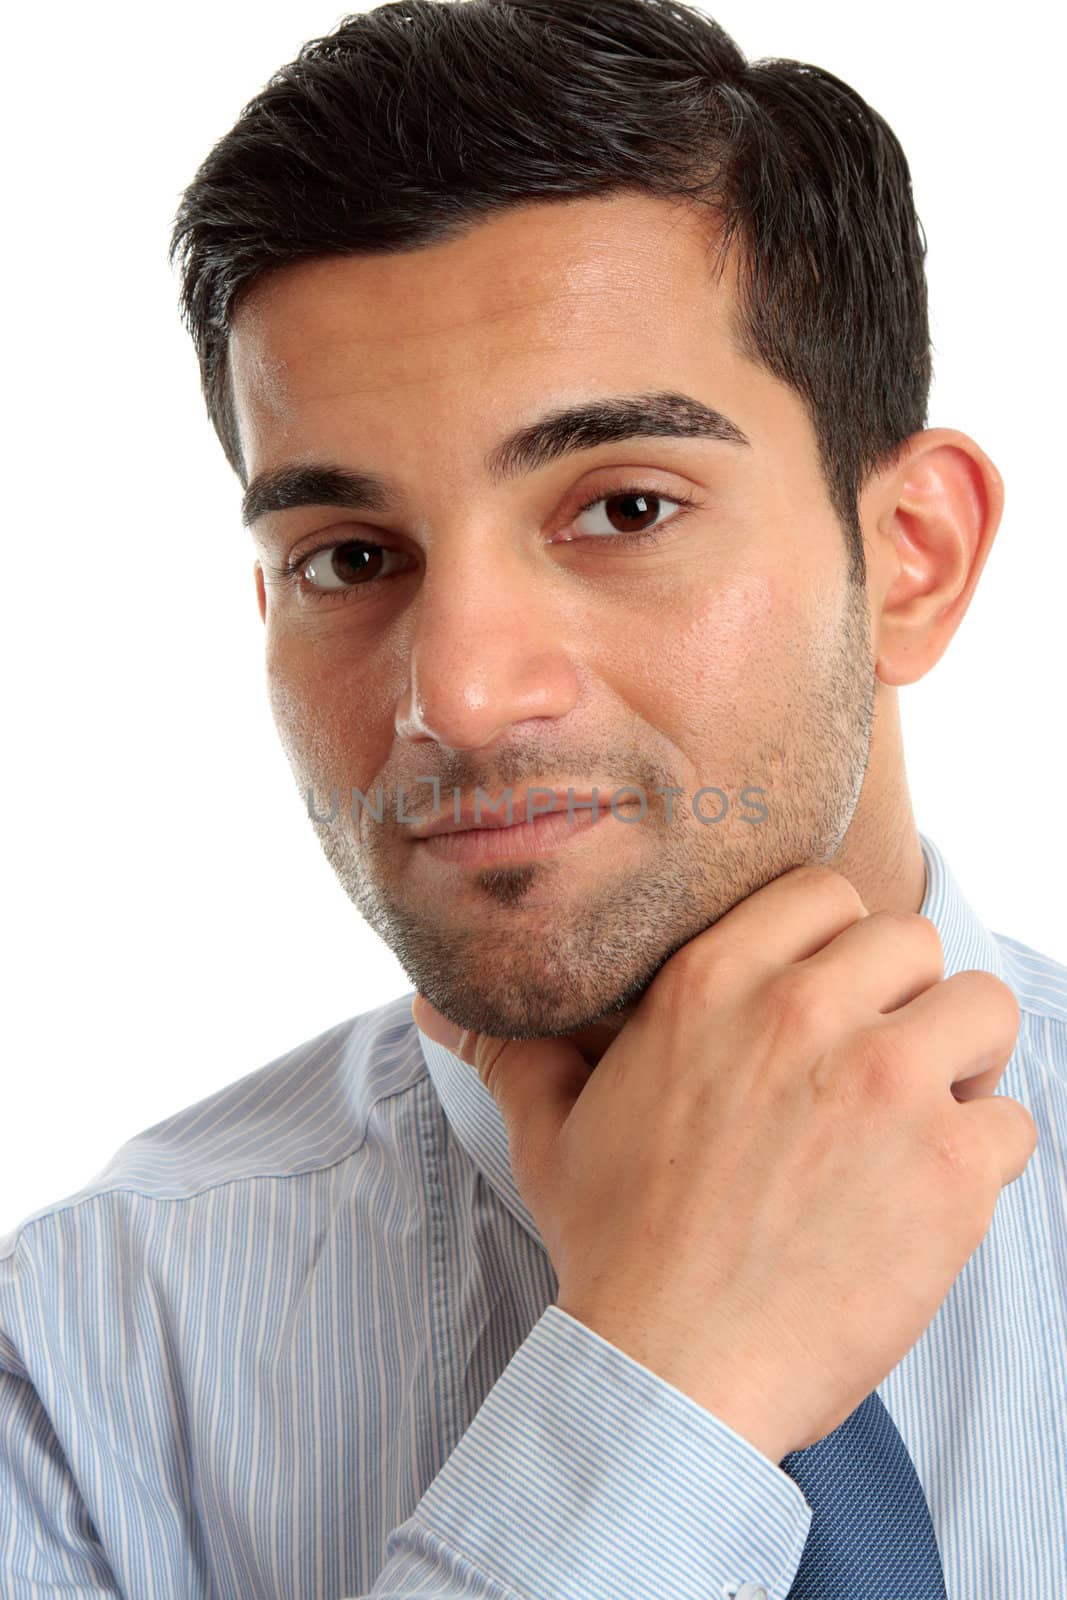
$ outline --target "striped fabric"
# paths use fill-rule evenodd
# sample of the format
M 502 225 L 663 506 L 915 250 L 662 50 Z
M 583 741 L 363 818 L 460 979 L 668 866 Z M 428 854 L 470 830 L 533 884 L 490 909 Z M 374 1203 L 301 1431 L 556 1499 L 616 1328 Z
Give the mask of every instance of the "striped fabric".
M 468 1600 L 649 1600 L 724 1600 L 735 1592 L 783 1600 L 799 1565 L 812 1513 L 794 1480 L 717 1417 L 554 1305 L 557 1278 L 509 1170 L 505 1129 L 493 1099 L 472 1070 L 414 1029 L 408 995 L 334 1027 L 127 1142 L 92 1182 L 0 1238 L 0 1597 L 123 1596 L 131 1600 L 394 1600 L 415 1595 Z M 923 913 L 939 926 L 948 974 L 974 966 L 1000 975 L 1018 995 L 1023 1023 L 999 1090 L 1024 1102 L 1038 1123 L 1039 1147 L 1022 1176 L 1003 1190 L 989 1231 L 924 1334 L 877 1389 L 913 1457 L 937 1533 L 950 1600 L 1067 1596 L 1067 968 L 978 922 L 932 842 L 920 835 L 928 871 Z

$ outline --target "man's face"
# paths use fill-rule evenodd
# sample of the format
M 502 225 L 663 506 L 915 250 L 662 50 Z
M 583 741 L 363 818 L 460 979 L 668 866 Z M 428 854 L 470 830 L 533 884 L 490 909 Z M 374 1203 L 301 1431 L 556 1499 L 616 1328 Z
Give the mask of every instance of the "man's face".
M 319 501 L 266 512 L 252 521 L 273 715 L 302 795 L 312 790 L 321 845 L 346 891 L 432 1005 L 465 1027 L 509 1037 L 572 1033 L 632 1005 L 670 954 L 762 885 L 798 863 L 830 861 L 850 827 L 867 765 L 875 682 L 866 594 L 849 586 L 847 548 L 819 471 L 813 432 L 799 395 L 738 354 L 731 335 L 734 265 L 717 282 L 705 218 L 664 201 L 632 193 L 500 212 L 457 241 L 400 254 L 317 260 L 280 269 L 254 286 L 235 317 L 231 353 L 237 419 L 250 480 L 284 466 L 326 462 L 390 478 L 396 499 L 389 510 L 347 509 Z M 656 391 L 685 395 L 724 414 L 749 440 L 641 434 L 594 445 L 575 433 L 547 460 L 513 459 L 511 474 L 490 471 L 486 458 L 505 435 L 563 407 Z M 610 796 L 629 785 L 641 792 L 623 795 L 594 827 L 567 826 L 562 844 L 479 860 L 455 859 L 401 818 L 430 815 L 510 790 L 516 824 L 528 817 L 522 797 L 533 786 Z M 271 575 L 318 549 L 301 587 Z

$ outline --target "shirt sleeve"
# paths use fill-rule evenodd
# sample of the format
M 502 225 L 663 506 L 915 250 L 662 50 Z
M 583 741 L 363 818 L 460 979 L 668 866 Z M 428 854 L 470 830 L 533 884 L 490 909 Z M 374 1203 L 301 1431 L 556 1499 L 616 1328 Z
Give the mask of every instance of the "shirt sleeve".
M 673 1600 L 723 1600 L 738 1592 L 784 1600 L 799 1566 L 813 1511 L 795 1481 L 748 1440 L 704 1407 L 557 1306 L 549 1306 L 514 1355 L 410 1517 L 387 1536 L 385 1566 L 367 1600 L 399 1600 L 432 1593 L 439 1600 L 647 1600 L 650 1595 L 670 1595 Z
M 401 1600 L 430 1595 L 439 1600 L 642 1600 L 659 1593 L 676 1600 L 785 1599 L 799 1564 L 813 1514 L 798 1485 L 750 1442 L 709 1411 L 557 1306 L 549 1306 L 512 1358 L 410 1517 L 388 1534 L 384 1567 L 364 1600 Z M 124 1600 L 42 1402 L 29 1379 L 0 1364 L 0 1590 L 5 1600 L 40 1600 L 47 1594 L 76 1593 L 80 1600 Z
M 95 1530 L 48 1417 L 33 1385 L 26 1379 L 0 1365 L 0 1592 L 6 1600 L 41 1600 L 45 1595 L 76 1595 L 81 1600 L 123 1600 L 102 1551 Z

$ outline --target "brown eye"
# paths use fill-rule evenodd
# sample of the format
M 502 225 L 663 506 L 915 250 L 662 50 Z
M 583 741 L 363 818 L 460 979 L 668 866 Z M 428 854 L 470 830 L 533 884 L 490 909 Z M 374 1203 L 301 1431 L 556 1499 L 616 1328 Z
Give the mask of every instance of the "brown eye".
M 402 553 L 377 544 L 361 541 L 349 541 L 314 552 L 300 563 L 300 567 L 305 583 L 312 589 L 328 592 L 364 585 L 380 577 L 389 575 L 388 561 L 391 557 L 401 565 L 405 559 Z
M 623 485 L 616 489 L 590 498 L 579 510 L 572 523 L 573 531 L 560 542 L 602 541 L 609 545 L 614 541 L 621 545 L 655 540 L 667 526 L 683 517 L 695 503 L 689 499 L 669 496 L 640 485 Z M 662 513 L 665 508 L 675 507 L 673 514 L 663 519 Z
M 645 531 L 655 523 L 656 511 L 662 497 L 649 493 L 636 493 L 616 494 L 604 497 L 605 514 L 613 524 L 615 531 L 624 533 Z

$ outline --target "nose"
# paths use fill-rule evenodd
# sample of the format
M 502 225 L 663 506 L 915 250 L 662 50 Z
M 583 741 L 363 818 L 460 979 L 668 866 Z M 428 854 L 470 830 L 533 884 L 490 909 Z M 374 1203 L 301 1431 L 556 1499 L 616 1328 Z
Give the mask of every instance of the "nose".
M 574 624 L 550 575 L 519 553 L 497 549 L 492 556 L 482 553 L 429 561 L 412 610 L 407 682 L 397 708 L 395 727 L 399 737 L 431 740 L 451 749 L 480 749 L 520 723 L 566 715 L 577 702 L 581 679 L 567 643 Z

